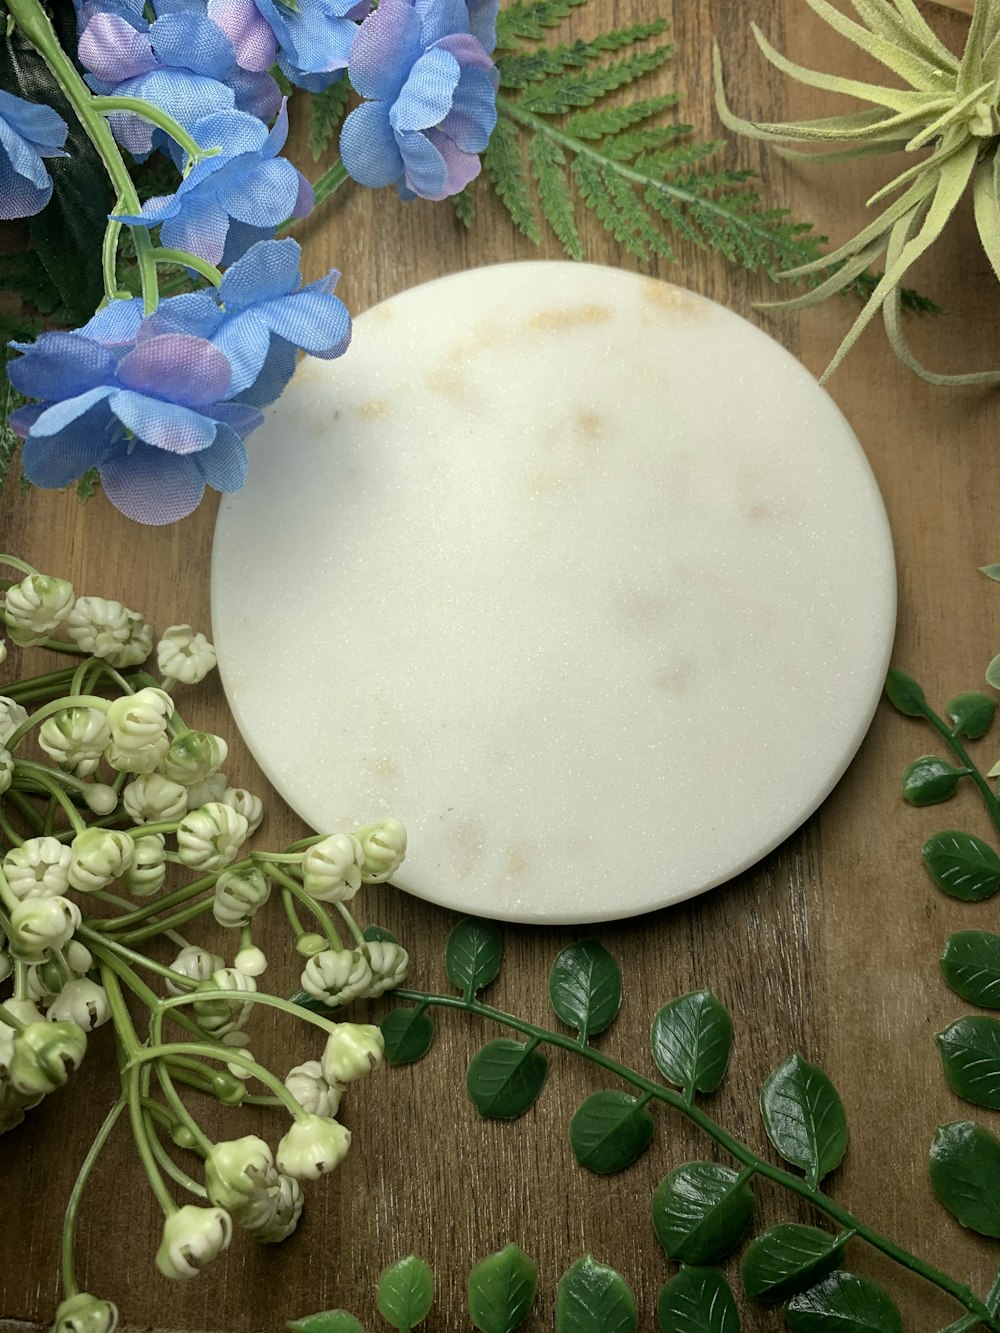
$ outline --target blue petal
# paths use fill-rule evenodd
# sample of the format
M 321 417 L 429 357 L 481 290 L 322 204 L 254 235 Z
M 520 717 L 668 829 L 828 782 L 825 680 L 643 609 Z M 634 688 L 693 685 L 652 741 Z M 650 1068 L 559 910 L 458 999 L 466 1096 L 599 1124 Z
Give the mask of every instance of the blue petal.
M 390 124 L 388 104 L 380 102 L 367 102 L 353 110 L 346 119 L 341 132 L 340 151 L 343 164 L 351 177 L 362 185 L 377 188 L 394 183 L 403 173 L 403 160 Z
M 497 121 L 496 88 L 488 72 L 472 67 L 466 67 L 462 71 L 452 110 L 442 122 L 440 128 L 464 153 L 482 153 L 487 146 Z
M 226 320 L 216 334 L 213 340 L 226 356 L 232 366 L 232 378 L 230 393 L 234 396 L 243 392 L 256 380 L 266 359 L 270 343 L 270 335 L 268 327 L 250 311 Z
M 115 425 L 105 403 L 92 408 L 64 430 L 52 437 L 29 435 L 22 450 L 22 466 L 26 477 L 34 484 L 48 488 L 57 488 L 67 485 L 101 462 L 115 451 L 111 428 Z
M 19 135 L 4 121 L 0 118 L 0 143 L 14 173 L 30 183 L 36 191 L 44 189 L 51 184 L 48 173 L 39 154 L 32 145 Z
M 261 242 L 254 246 L 238 261 L 225 272 L 218 296 L 227 311 L 234 312 L 258 302 L 286 295 L 296 289 L 301 281 L 299 270 L 301 248 L 292 237 L 279 240 Z
M 208 485 L 221 492 L 232 493 L 241 489 L 245 482 L 247 470 L 247 453 L 240 435 L 228 425 L 220 424 L 217 429 L 216 439 L 211 448 L 196 457 L 195 461 Z
M 421 38 L 422 44 L 426 47 L 446 36 L 459 32 L 464 33 L 469 31 L 469 11 L 465 0 L 414 0 L 414 8 L 421 20 L 422 25 Z
M 260 303 L 245 315 L 237 316 L 237 320 L 256 318 L 266 325 L 272 333 L 289 341 L 311 354 L 329 359 L 341 355 L 347 348 L 351 335 L 351 319 L 346 307 L 337 297 L 307 289 L 280 299 Z
M 420 18 L 406 0 L 382 0 L 377 9 L 361 23 L 351 49 L 348 72 L 352 85 L 361 96 L 368 99 L 394 100 L 405 81 L 411 68 L 423 51 Z
M 112 412 L 126 428 L 142 442 L 156 449 L 180 455 L 193 453 L 209 447 L 215 437 L 216 423 L 196 410 L 127 390 L 119 390 L 109 399 Z
M 459 63 L 451 53 L 440 50 L 431 50 L 424 54 L 415 64 L 390 113 L 390 123 L 396 132 L 423 130 L 439 125 L 451 109 L 461 74 Z
M 191 513 L 198 505 L 204 493 L 204 480 L 195 458 L 178 456 L 138 445 L 128 453 L 114 457 L 100 467 L 103 488 L 110 502 L 129 518 L 145 524 L 160 526 L 175 522 Z
M 228 213 L 211 197 L 203 199 L 191 198 L 184 201 L 180 214 L 164 223 L 161 232 L 161 240 L 165 246 L 182 250 L 195 254 L 213 264 L 218 264 L 222 258 L 229 224 Z
M 278 399 L 293 376 L 297 362 L 297 349 L 294 345 L 279 338 L 271 338 L 269 350 L 258 375 L 251 385 L 238 395 L 238 402 L 258 407 L 266 406 Z
M 28 397 L 50 400 L 59 400 L 71 398 L 114 379 L 116 359 L 103 345 L 73 332 L 49 332 L 41 335 L 35 343 L 26 347 L 22 356 L 8 365 L 8 375 L 11 383 L 17 391 Z
M 234 219 L 255 227 L 276 227 L 290 215 L 298 199 L 300 174 L 288 159 L 276 159 L 250 164 L 238 171 L 227 172 L 217 191 L 218 202 Z
M 91 338 L 106 345 L 129 343 L 134 340 L 144 315 L 142 298 L 114 300 L 94 315 L 79 331 L 80 335 Z
M 407 185 L 416 195 L 428 199 L 436 199 L 440 197 L 447 180 L 447 166 L 441 154 L 424 134 L 417 132 L 398 135 L 400 148 L 405 165 L 405 180 Z
M 223 314 L 209 292 L 203 290 L 178 295 L 161 301 L 152 315 L 144 320 L 140 335 L 142 339 L 170 332 L 188 333 L 209 340 L 223 318 Z
M 114 391 L 113 386 L 102 386 L 88 391 L 73 398 L 55 403 L 42 413 L 32 427 L 32 436 L 42 436 L 46 437 L 58 435 L 98 404 L 108 399 Z
M 40 188 L 24 177 L 12 171 L 7 154 L 0 149 L 0 220 L 10 220 L 33 216 L 40 212 L 48 203 L 52 195 L 53 185 L 46 172 L 44 185 Z
M 149 33 L 159 62 L 163 65 L 190 71 L 227 83 L 235 65 L 233 48 L 225 34 L 203 14 L 187 12 L 167 14 L 152 24 Z
M 8 92 L 0 90 L 0 117 L 10 125 L 15 132 L 39 149 L 59 150 L 63 147 L 68 131 L 66 123 L 56 112 L 46 105 L 26 101 Z

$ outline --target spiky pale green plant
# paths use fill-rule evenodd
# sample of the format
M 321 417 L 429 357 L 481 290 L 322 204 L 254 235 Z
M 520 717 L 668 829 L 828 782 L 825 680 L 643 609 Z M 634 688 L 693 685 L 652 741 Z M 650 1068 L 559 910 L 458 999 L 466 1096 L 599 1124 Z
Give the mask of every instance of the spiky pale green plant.
M 836 370 L 868 324 L 882 311 L 889 340 L 899 359 L 924 379 L 937 384 L 999 383 L 1000 370 L 947 376 L 930 372 L 918 363 L 905 340 L 901 317 L 900 283 L 909 269 L 937 241 L 966 191 L 971 187 L 976 224 L 987 258 L 1000 276 L 1000 0 L 977 0 L 962 58 L 949 51 L 910 0 L 849 0 L 860 22 L 835 8 L 828 0 L 804 0 L 829 26 L 896 75 L 906 87 L 887 87 L 799 66 L 777 51 L 755 24 L 751 29 L 764 55 L 778 70 L 805 85 L 870 102 L 871 109 L 800 122 L 756 124 L 736 116 L 727 105 L 718 43 L 713 54 L 718 111 L 727 127 L 746 136 L 780 144 L 807 143 L 827 147 L 819 152 L 783 148 L 785 154 L 834 162 L 903 151 L 918 158 L 867 200 L 869 208 L 893 200 L 847 243 L 818 260 L 785 271 L 784 278 L 811 278 L 816 284 L 794 299 L 774 304 L 790 310 L 814 305 L 846 287 L 884 253 L 885 272 L 824 373 L 824 381 Z M 839 265 L 831 276 L 815 279 L 832 264 Z

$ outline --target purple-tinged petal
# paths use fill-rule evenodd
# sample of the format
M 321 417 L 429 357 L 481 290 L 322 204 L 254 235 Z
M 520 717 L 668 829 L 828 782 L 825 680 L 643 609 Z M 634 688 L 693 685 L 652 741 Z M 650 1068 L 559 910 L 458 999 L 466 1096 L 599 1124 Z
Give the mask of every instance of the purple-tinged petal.
M 205 485 L 201 471 L 193 457 L 180 457 L 151 448 L 137 447 L 126 456 L 115 457 L 100 467 L 102 486 L 110 502 L 127 517 L 141 523 L 153 526 L 164 526 L 186 517 L 196 509 L 204 493 Z
M 184 293 L 161 301 L 154 312 L 143 320 L 137 334 L 139 341 L 169 333 L 191 334 L 200 339 L 210 339 L 224 316 L 209 291 L 201 290 L 196 292 Z
M 156 397 L 161 395 L 165 385 L 170 385 L 171 401 L 193 408 L 205 407 L 226 396 L 229 391 L 232 374 L 229 362 L 214 343 L 183 333 L 164 333 L 142 340 L 122 361 L 118 369 L 118 381 L 128 388 Z
M 206 483 L 216 490 L 225 493 L 233 493 L 241 489 L 245 482 L 247 471 L 247 453 L 241 436 L 228 425 L 223 424 L 218 427 L 215 441 L 210 449 L 195 457 L 195 461 Z
M 421 21 L 421 42 L 425 48 L 446 35 L 469 31 L 469 11 L 465 0 L 413 0 L 413 6 Z
M 422 52 L 420 18 L 406 0 L 381 0 L 378 8 L 361 23 L 351 49 L 348 71 L 351 83 L 363 98 L 394 101 L 410 69 Z
M 268 71 L 275 62 L 277 45 L 274 32 L 261 14 L 252 0 L 208 0 L 208 17 L 226 33 L 232 43 L 238 63 L 245 70 L 256 72 Z
M 8 417 L 8 425 L 13 433 L 21 438 L 25 438 L 40 416 L 46 409 L 44 404 L 26 404 L 12 412 Z
M 300 220 L 309 216 L 315 206 L 315 195 L 312 185 L 303 174 L 299 172 L 298 192 L 290 216 Z
M 341 132 L 340 149 L 342 162 L 351 177 L 360 184 L 375 188 L 392 184 L 403 175 L 403 159 L 389 120 L 389 105 L 384 102 L 367 102 L 351 111 L 345 121 Z
M 440 124 L 440 131 L 454 142 L 463 152 L 482 153 L 487 146 L 497 121 L 496 90 L 490 76 L 481 69 L 466 67 L 462 73 L 453 108 Z
M 439 130 L 430 130 L 426 136 L 432 145 L 440 153 L 446 169 L 446 177 L 439 198 L 450 197 L 458 193 L 480 174 L 481 162 L 477 153 L 464 151 Z
M 81 63 L 96 79 L 116 85 L 149 72 L 157 66 L 149 36 L 140 32 L 120 15 L 109 13 L 96 13 L 89 20 L 79 39 L 78 56 Z
M 237 432 L 242 438 L 258 428 L 263 422 L 263 413 L 255 406 L 246 402 L 242 400 L 215 404 L 211 410 L 212 418 Z
M 446 197 L 447 189 L 448 169 L 442 154 L 432 142 L 429 135 L 415 131 L 397 136 L 405 167 L 405 184 L 417 195 L 428 200 L 439 200 Z
M 161 231 L 161 240 L 166 247 L 179 249 L 198 256 L 216 265 L 222 260 L 229 223 L 227 212 L 212 198 L 202 199 L 192 198 L 184 201 L 184 205 L 178 216 L 165 222 Z
M 459 84 L 461 69 L 457 60 L 448 52 L 432 49 L 416 61 L 390 112 L 390 124 L 397 133 L 430 128 L 439 124 L 451 109 L 455 92 Z
M 109 401 L 113 414 L 137 439 L 154 448 L 180 455 L 193 453 L 210 447 L 215 435 L 216 423 L 199 412 L 165 400 L 151 398 L 129 390 L 120 390 L 113 393 Z
M 18 345 L 23 354 L 8 365 L 8 376 L 13 387 L 24 396 L 45 399 L 74 397 L 106 382 L 115 374 L 116 358 L 103 346 L 75 332 L 50 332 L 42 334 L 34 344 Z
M 499 7 L 498 0 L 468 0 L 469 22 L 471 32 L 481 43 L 487 53 L 492 53 L 496 46 L 496 25 Z
M 496 68 L 488 53 L 476 37 L 459 33 L 441 38 L 436 44 L 435 49 L 447 51 L 457 59 L 463 68 L 470 67 L 479 69 L 490 74 L 498 81 Z

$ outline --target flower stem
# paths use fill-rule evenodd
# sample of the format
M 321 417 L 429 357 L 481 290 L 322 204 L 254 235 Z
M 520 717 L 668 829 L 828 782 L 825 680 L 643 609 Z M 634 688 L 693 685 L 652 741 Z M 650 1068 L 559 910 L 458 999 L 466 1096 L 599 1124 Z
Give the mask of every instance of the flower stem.
M 193 269 L 208 280 L 215 288 L 221 286 L 223 276 L 219 269 L 207 261 L 189 252 L 165 247 L 156 247 L 153 251 L 153 257 L 156 263 L 180 266 Z M 165 683 L 161 683 L 159 687 L 166 689 Z
M 303 1120 L 307 1114 L 282 1081 L 264 1066 L 237 1048 L 213 1047 L 203 1042 L 199 1043 L 167 1043 L 142 1049 L 130 1056 L 129 1065 L 135 1071 L 145 1062 L 151 1060 L 159 1061 L 175 1055 L 188 1055 L 238 1065 L 271 1089 L 295 1120 Z M 235 992 L 218 992 L 231 1000 Z
M 266 865 L 269 874 L 290 894 L 302 902 L 314 916 L 333 948 L 338 951 L 342 949 L 342 942 L 331 918 L 325 910 L 294 878 L 283 871 L 268 857 L 255 855 L 254 859 L 257 863 Z
M 948 746 L 959 760 L 979 790 L 995 830 L 1000 836 L 1000 802 L 979 768 L 972 759 L 955 730 L 929 706 L 925 704 L 919 709 L 927 722 L 942 736 Z
M 123 1093 L 115 1102 L 97 1133 L 80 1168 L 68 1201 L 63 1221 L 61 1252 L 62 1287 L 66 1298 L 76 1295 L 79 1289 L 76 1282 L 74 1260 L 74 1246 L 77 1215 L 88 1180 L 107 1141 L 125 1106 L 125 1097 Z
M 338 159 L 316 181 L 313 187 L 316 206 L 321 203 L 331 195 L 349 178 L 347 170 L 343 163 Z

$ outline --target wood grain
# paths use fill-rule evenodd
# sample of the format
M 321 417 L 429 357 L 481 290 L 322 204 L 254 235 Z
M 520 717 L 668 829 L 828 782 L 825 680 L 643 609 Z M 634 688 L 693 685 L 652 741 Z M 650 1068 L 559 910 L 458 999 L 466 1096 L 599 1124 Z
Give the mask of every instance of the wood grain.
M 949 930 L 996 924 L 991 907 L 965 908 L 934 892 L 919 863 L 920 842 L 944 823 L 986 833 L 974 805 L 915 813 L 897 799 L 900 769 L 932 745 L 927 733 L 883 708 L 850 771 L 816 817 L 761 864 L 725 887 L 683 906 L 599 930 L 625 969 L 626 1004 L 602 1049 L 645 1068 L 650 1016 L 668 997 L 710 985 L 734 1013 L 737 1040 L 731 1074 L 710 1110 L 737 1134 L 765 1152 L 756 1101 L 761 1081 L 793 1049 L 823 1066 L 841 1089 L 852 1126 L 852 1148 L 831 1186 L 840 1200 L 920 1254 L 984 1291 L 997 1264 L 996 1246 L 962 1233 L 931 1197 L 925 1159 L 935 1124 L 970 1114 L 944 1087 L 931 1034 L 962 1011 L 939 978 L 936 960 Z M 442 1018 L 432 1055 L 419 1066 L 369 1079 L 344 1103 L 355 1146 L 337 1175 L 311 1187 L 300 1233 L 277 1251 L 235 1241 L 228 1256 L 193 1284 L 170 1286 L 151 1269 L 159 1221 L 122 1129 L 101 1165 L 83 1210 L 78 1252 L 81 1282 L 122 1306 L 124 1328 L 189 1331 L 279 1328 L 285 1318 L 339 1305 L 377 1328 L 372 1282 L 382 1266 L 413 1250 L 433 1264 L 439 1284 L 430 1333 L 465 1330 L 464 1283 L 474 1261 L 513 1240 L 540 1262 L 540 1296 L 526 1330 L 552 1330 L 557 1277 L 584 1251 L 618 1267 L 637 1289 L 643 1330 L 654 1327 L 656 1293 L 669 1273 L 650 1226 L 650 1194 L 666 1171 L 690 1157 L 715 1158 L 713 1146 L 682 1122 L 661 1116 L 652 1150 L 624 1175 L 600 1180 L 575 1168 L 566 1140 L 567 1120 L 587 1092 L 610 1083 L 577 1060 L 557 1055 L 541 1102 L 518 1124 L 480 1123 L 463 1091 L 466 1061 L 491 1031 L 458 1018 Z M 934 700 L 976 685 L 997 647 L 998 591 L 975 571 L 998 556 L 1000 410 L 991 393 L 928 388 L 894 362 L 879 328 L 871 328 L 830 388 L 860 438 L 882 486 L 896 539 L 900 597 L 896 662 L 918 673 Z M 208 625 L 213 503 L 169 530 L 146 530 L 124 520 L 100 496 L 82 508 L 72 495 L 16 491 L 2 497 L 2 546 L 73 580 L 79 591 L 120 597 L 162 626 L 179 621 Z M 567 30 L 582 33 L 660 13 L 671 19 L 678 57 L 650 86 L 684 90 L 681 114 L 707 136 L 719 133 L 711 105 L 709 34 L 721 37 L 734 105 L 751 116 L 823 115 L 835 102 L 787 85 L 762 61 L 749 33 L 750 16 L 795 60 L 864 77 L 871 72 L 847 44 L 836 42 L 801 0 L 757 0 L 752 14 L 737 0 L 592 0 Z M 105 1032 L 78 1075 L 1 1142 L 0 1328 L 46 1327 L 58 1299 L 59 1224 L 72 1177 L 113 1094 L 114 1058 Z M 499 207 L 483 198 L 471 233 L 456 225 L 448 208 L 347 187 L 304 228 L 309 273 L 343 269 L 342 293 L 354 312 L 422 280 L 480 264 L 535 255 Z M 945 369 L 999 361 L 997 285 L 964 211 L 915 281 L 955 313 L 916 329 L 919 351 Z M 799 318 L 753 310 L 771 288 L 706 253 L 680 245 L 678 264 L 651 269 L 725 303 L 766 328 L 818 374 L 856 310 L 844 300 Z M 787 163 L 742 142 L 727 149 L 731 163 L 760 167 L 764 197 L 816 220 L 835 242 L 861 225 L 865 200 L 885 175 L 871 162 L 828 169 Z M 547 1022 L 546 970 L 556 949 L 587 931 L 505 929 L 506 965 L 490 999 L 531 1019 Z M 452 917 L 385 888 L 368 893 L 367 910 L 411 947 L 416 985 L 443 986 L 442 950 Z M 851 1263 L 891 1282 L 912 1329 L 938 1329 L 958 1316 L 952 1305 L 860 1248 Z M 225 732 L 232 741 L 231 775 L 267 794 L 214 686 L 193 693 L 189 720 Z M 312 1053 L 309 1040 L 262 1016 L 254 1045 L 281 1068 Z M 589 220 L 581 218 L 588 260 L 635 267 Z M 268 1115 L 225 1112 L 212 1120 L 219 1133 L 276 1133 Z M 303 830 L 275 798 L 259 840 L 274 847 Z M 759 1189 L 758 1223 L 808 1216 L 769 1187 Z M 783 1326 L 777 1312 L 747 1308 L 742 1328 L 757 1333 Z M 295 960 L 280 959 L 270 980 L 277 991 L 294 984 Z M 966 24 L 937 11 L 939 29 L 959 49 Z M 297 126 L 291 151 L 306 163 L 305 132 Z M 998 1116 L 977 1116 L 996 1132 Z

